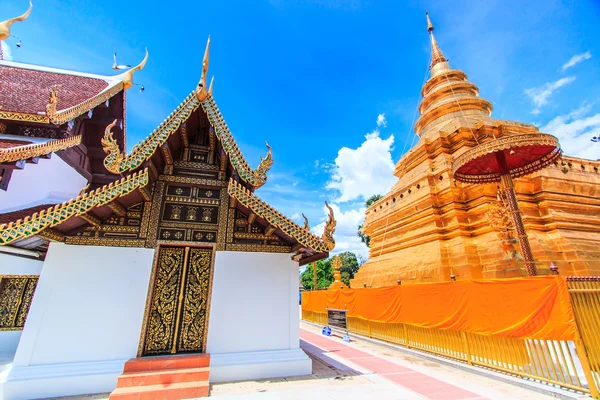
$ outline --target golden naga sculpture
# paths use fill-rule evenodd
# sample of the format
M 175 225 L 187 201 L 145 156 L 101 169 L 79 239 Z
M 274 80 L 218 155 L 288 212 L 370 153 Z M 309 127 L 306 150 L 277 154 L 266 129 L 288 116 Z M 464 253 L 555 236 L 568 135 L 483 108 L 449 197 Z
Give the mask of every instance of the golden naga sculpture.
M 206 81 L 209 65 L 210 39 L 209 35 L 202 64 L 202 72 L 200 80 L 196 89 L 196 95 L 197 99 L 201 102 L 212 96 L 212 92 L 214 77 L 211 80 L 210 86 L 207 91 Z
M 46 116 L 51 123 L 57 125 L 61 125 L 91 110 L 100 104 L 105 102 L 122 90 L 127 90 L 133 86 L 133 74 L 138 71 L 144 68 L 148 59 L 148 52 L 146 48 L 146 53 L 144 58 L 141 63 L 122 74 L 116 77 L 121 80 L 108 89 L 70 108 L 58 111 L 57 108 L 59 86 L 52 87 L 49 104 L 46 107 Z
M 329 211 L 329 214 L 325 225 L 323 234 L 322 239 L 325 244 L 330 251 L 335 248 L 335 240 L 333 236 L 335 232 L 336 227 L 337 223 L 334 217 L 334 213 L 332 209 L 326 201 L 325 204 Z
M 128 70 L 120 76 L 122 77 L 121 81 L 123 85 L 123 89 L 126 90 L 132 87 L 133 85 L 133 76 L 136 71 L 142 70 L 145 66 L 147 62 L 148 58 L 148 51 L 146 47 L 145 52 L 145 56 L 143 60 L 136 66 Z
M 104 165 L 107 170 L 113 173 L 118 174 L 120 173 L 119 166 L 123 161 L 124 157 L 120 150 L 117 142 L 112 133 L 112 129 L 117 123 L 117 118 L 105 128 L 105 132 L 104 137 L 100 140 L 103 147 L 103 150 L 107 155 L 104 160 Z
M 263 159 L 261 156 L 261 160 L 256 170 L 253 171 L 254 178 L 255 182 L 267 182 L 267 173 L 270 169 L 273 163 L 272 154 L 272 149 L 266 141 L 265 143 L 268 150 L 266 155 Z
M 307 217 L 302 213 L 302 216 L 304 220 L 304 224 L 303 228 L 306 230 L 310 230 L 309 222 Z
M 10 31 L 11 26 L 16 22 L 21 22 L 28 18 L 32 10 L 32 3 L 30 0 L 30 4 L 28 9 L 25 13 L 20 16 L 0 22 L 0 41 L 8 38 L 11 36 Z

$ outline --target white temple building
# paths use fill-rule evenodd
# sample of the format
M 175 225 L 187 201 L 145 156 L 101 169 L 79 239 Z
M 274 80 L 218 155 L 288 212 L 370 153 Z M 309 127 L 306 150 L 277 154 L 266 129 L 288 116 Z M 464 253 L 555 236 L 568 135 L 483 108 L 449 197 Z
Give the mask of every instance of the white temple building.
M 109 77 L 0 60 L 0 354 L 9 363 L 3 373 L 2 393 L 7 400 L 113 392 L 111 398 L 138 398 L 140 392 L 191 399 L 208 394 L 208 382 L 215 382 L 311 374 L 311 361 L 299 347 L 298 266 L 325 258 L 334 247 L 335 220 L 331 211 L 322 237 L 312 234 L 308 226 L 300 226 L 258 198 L 254 192 L 267 182 L 267 173 L 272 163 L 271 147 L 256 169 L 250 167 L 237 145 L 206 83 L 210 41 L 204 56 L 201 81 L 171 115 L 130 152 L 126 153 L 125 94 L 133 84 L 133 74 L 144 67 L 148 54 L 139 65 L 118 76 Z M 0 40 L 5 40 L 12 24 L 11 20 L 0 23 Z

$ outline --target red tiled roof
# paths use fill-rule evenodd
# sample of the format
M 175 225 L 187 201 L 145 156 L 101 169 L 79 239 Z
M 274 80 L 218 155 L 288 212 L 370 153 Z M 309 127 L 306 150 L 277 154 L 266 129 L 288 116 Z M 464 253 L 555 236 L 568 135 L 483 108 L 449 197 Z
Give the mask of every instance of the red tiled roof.
M 9 148 L 26 145 L 33 143 L 30 141 L 16 140 L 8 139 L 4 139 L 0 138 L 0 149 L 4 149 Z
M 110 83 L 102 79 L 47 71 L 0 65 L 0 110 L 14 112 L 32 114 L 44 113 L 49 100 L 51 90 L 54 86 L 59 85 L 57 109 L 62 110 L 75 106 L 105 90 Z
M 47 209 L 55 205 L 56 204 L 45 204 L 41 205 L 35 206 L 28 208 L 11 212 L 0 214 L 0 225 L 7 224 L 11 222 L 15 222 L 20 219 L 30 216 L 39 211 Z

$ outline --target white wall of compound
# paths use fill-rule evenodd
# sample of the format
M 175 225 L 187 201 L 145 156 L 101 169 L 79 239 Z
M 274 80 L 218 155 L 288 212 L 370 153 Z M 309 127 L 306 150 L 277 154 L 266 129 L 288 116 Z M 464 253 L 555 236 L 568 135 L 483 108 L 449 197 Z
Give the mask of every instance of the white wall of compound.
M 237 252 L 223 251 L 216 253 L 207 345 L 207 351 L 211 356 L 211 382 L 217 382 L 247 379 L 302 375 L 311 374 L 311 361 L 299 347 L 299 316 L 298 295 L 299 281 L 298 264 L 292 261 L 289 254 L 250 252 Z
M 153 249 L 80 246 L 51 243 L 23 332 L 14 358 L 13 367 L 4 386 L 5 397 L 10 400 L 109 392 L 115 388 L 117 378 L 121 373 L 125 361 L 136 356 L 142 323 L 154 253 Z

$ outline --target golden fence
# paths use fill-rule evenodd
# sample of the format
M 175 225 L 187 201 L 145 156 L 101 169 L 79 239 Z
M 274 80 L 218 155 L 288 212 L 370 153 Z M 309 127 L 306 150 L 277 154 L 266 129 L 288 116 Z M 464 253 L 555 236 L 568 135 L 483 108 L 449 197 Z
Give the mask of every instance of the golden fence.
M 595 398 L 600 399 L 598 392 L 600 385 L 600 277 L 574 277 L 566 279 L 571 305 L 578 330 L 573 340 L 554 340 L 508 337 L 497 334 L 481 334 L 459 330 L 424 327 L 406 323 L 383 322 L 350 315 L 347 316 L 347 327 L 349 332 L 392 343 L 409 348 L 428 352 L 433 354 L 527 379 L 590 394 Z M 302 319 L 321 325 L 327 325 L 327 313 L 302 309 Z

